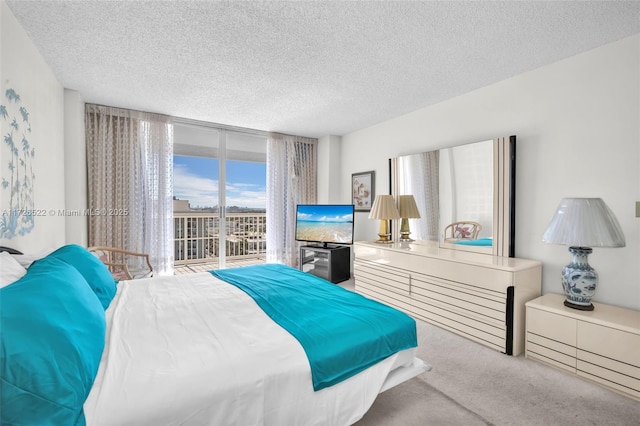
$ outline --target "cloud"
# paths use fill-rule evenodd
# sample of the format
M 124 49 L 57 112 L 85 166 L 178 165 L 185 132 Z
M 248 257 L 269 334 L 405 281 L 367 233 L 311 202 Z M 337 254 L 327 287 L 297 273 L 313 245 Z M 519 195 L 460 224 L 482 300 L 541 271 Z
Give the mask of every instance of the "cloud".
M 200 176 L 196 175 L 189 171 L 187 166 L 183 165 L 175 165 L 173 173 L 174 196 L 180 199 L 189 201 L 192 207 L 210 207 L 218 205 L 218 181 Z
M 179 199 L 186 200 L 190 202 L 191 207 L 212 207 L 218 205 L 218 193 L 219 183 L 217 179 L 212 179 L 196 175 L 190 171 L 186 165 L 175 165 L 173 174 L 174 176 L 174 196 Z M 234 206 L 256 208 L 264 208 L 266 205 L 266 190 L 263 186 L 251 183 L 227 182 L 226 189 L 226 206 Z

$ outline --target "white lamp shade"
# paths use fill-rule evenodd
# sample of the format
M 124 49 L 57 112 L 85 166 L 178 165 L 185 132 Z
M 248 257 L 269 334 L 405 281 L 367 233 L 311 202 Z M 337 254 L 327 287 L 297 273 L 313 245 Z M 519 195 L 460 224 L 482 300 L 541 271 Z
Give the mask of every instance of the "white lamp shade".
M 419 212 L 413 195 L 400 195 L 398 199 L 399 207 L 399 213 L 401 218 L 420 218 L 420 214 Z
M 556 212 L 543 235 L 543 242 L 579 247 L 625 247 L 625 238 L 621 228 L 615 216 L 601 198 L 563 198 Z
M 390 195 L 378 195 L 376 196 L 368 217 L 370 219 L 378 219 L 382 220 L 395 219 L 399 219 L 400 217 L 398 210 L 396 207 L 394 198 Z

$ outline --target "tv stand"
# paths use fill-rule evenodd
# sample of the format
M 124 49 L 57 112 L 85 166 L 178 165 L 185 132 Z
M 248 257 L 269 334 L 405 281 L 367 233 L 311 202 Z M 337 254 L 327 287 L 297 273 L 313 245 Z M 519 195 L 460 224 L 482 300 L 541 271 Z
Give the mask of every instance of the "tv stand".
M 338 283 L 346 280 L 350 278 L 350 269 L 351 253 L 350 246 L 335 246 L 333 247 L 326 245 L 321 246 L 310 245 L 300 247 L 300 270 L 307 272 L 334 283 Z

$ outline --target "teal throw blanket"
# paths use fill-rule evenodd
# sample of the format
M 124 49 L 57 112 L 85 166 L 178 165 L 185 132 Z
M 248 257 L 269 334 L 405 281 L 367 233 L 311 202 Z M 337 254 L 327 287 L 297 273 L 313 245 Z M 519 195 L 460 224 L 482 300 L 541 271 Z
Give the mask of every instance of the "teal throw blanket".
M 416 321 L 400 311 L 347 290 L 315 276 L 281 264 L 264 264 L 259 265 L 212 271 L 213 275 L 241 289 L 253 298 L 265 313 L 297 339 L 304 348 L 310 364 L 314 389 L 319 390 L 333 385 L 353 376 L 378 362 L 399 351 L 417 346 Z

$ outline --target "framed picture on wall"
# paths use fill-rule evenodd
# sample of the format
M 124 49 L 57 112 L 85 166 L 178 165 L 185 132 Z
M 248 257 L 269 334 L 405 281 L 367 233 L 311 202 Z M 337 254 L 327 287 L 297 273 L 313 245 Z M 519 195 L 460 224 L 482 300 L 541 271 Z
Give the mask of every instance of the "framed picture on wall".
M 370 211 L 375 195 L 375 171 L 368 171 L 366 172 L 356 173 L 352 174 L 352 202 L 355 207 L 355 211 Z

